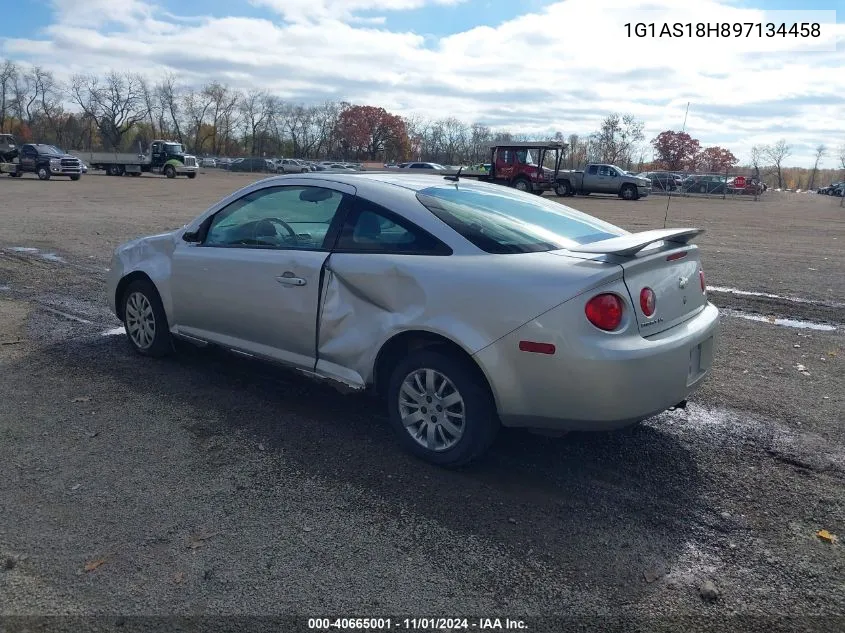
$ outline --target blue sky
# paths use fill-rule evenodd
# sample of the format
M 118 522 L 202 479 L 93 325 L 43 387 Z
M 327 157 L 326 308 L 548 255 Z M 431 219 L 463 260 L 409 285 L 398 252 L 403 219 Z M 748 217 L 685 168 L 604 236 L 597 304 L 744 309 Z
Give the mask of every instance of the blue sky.
M 319 103 L 328 99 L 378 105 L 402 115 L 428 119 L 452 117 L 528 134 L 589 134 L 609 112 L 630 113 L 645 122 L 648 139 L 667 128 L 680 128 L 687 102 L 691 103 L 687 130 L 706 144 L 727 146 L 745 160 L 752 146 L 786 138 L 794 147 L 792 161 L 806 163 L 819 142 L 835 148 L 845 143 L 845 0 L 765 0 L 647 0 L 647 4 L 636 0 L 90 0 L 80 3 L 55 0 L 19 0 L 0 22 L 0 57 L 43 67 L 65 82 L 75 73 L 102 73 L 108 70 L 140 72 L 154 81 L 170 72 L 186 87 L 217 80 L 241 90 L 261 89 L 294 103 Z M 642 20 L 675 22 L 761 20 L 776 14 L 736 13 L 740 8 L 793 12 L 792 19 L 813 22 L 812 11 L 836 11 L 836 25 L 825 24 L 825 41 L 627 39 L 621 25 Z

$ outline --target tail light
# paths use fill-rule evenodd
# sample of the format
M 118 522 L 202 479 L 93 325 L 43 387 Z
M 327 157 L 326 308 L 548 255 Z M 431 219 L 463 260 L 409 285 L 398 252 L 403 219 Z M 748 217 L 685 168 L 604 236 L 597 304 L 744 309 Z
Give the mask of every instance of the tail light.
M 623 307 L 622 300 L 616 295 L 608 293 L 604 293 L 596 296 L 589 300 L 585 307 L 585 314 L 588 320 L 597 328 L 607 331 L 612 331 L 618 328 L 622 321 Z
M 704 270 L 699 270 L 699 272 L 700 284 L 702 293 L 706 293 L 706 284 L 705 275 L 703 271 Z
M 643 313 L 646 317 L 651 317 L 654 313 L 656 305 L 656 297 L 654 291 L 648 287 L 644 287 L 640 293 L 640 306 Z

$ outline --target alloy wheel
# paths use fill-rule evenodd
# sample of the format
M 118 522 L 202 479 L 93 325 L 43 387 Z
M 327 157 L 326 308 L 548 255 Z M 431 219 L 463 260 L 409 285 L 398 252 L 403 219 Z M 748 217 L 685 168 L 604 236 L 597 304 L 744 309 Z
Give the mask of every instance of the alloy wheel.
M 151 347 L 155 339 L 156 327 L 155 318 L 152 306 L 148 298 L 142 292 L 134 292 L 128 297 L 125 308 L 125 320 L 127 332 L 133 343 L 141 350 L 146 350 Z
M 437 452 L 445 451 L 455 446 L 463 437 L 465 429 L 465 406 L 463 398 L 458 390 L 448 377 L 433 369 L 421 368 L 413 371 L 406 376 L 401 386 L 398 403 L 400 416 L 405 429 L 414 440 L 426 449 Z

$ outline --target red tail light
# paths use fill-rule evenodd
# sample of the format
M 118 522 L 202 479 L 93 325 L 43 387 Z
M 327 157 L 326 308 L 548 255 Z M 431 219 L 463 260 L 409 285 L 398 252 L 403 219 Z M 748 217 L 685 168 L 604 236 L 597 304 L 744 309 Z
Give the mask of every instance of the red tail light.
M 656 298 L 655 294 L 651 288 L 645 286 L 640 293 L 640 304 L 642 312 L 646 317 L 650 317 L 654 313 L 656 305 Z
M 702 269 L 701 271 L 700 269 L 699 274 L 701 289 L 702 293 L 706 293 L 706 286 L 705 275 Z
M 588 320 L 597 328 L 607 331 L 611 331 L 617 329 L 621 323 L 623 311 L 623 304 L 620 298 L 613 294 L 605 293 L 596 296 L 589 300 L 585 307 L 585 313 Z

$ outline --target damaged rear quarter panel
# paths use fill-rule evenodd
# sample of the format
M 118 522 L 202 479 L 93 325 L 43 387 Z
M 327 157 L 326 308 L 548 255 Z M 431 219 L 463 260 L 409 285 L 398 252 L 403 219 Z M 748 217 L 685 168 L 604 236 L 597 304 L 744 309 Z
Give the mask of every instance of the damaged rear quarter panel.
M 612 274 L 621 276 L 604 265 L 573 259 L 566 267 L 562 258 L 546 253 L 532 253 L 516 255 L 465 255 L 437 256 L 364 253 L 333 253 L 326 263 L 319 323 L 317 372 L 361 388 L 372 380 L 374 362 L 381 347 L 393 336 L 408 330 L 421 330 L 444 336 L 472 355 L 533 318 Z

